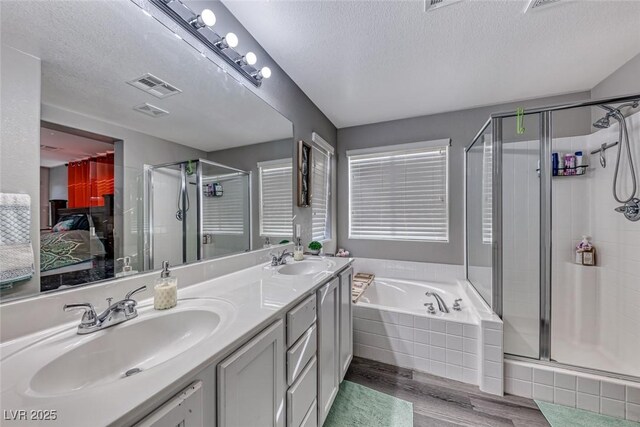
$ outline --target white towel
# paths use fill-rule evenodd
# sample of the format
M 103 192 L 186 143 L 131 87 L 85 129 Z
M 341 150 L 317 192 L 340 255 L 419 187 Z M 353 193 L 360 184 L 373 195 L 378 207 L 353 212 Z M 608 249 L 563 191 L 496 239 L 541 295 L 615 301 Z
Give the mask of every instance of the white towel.
M 0 289 L 10 288 L 14 282 L 31 278 L 34 273 L 34 255 L 30 237 L 31 222 L 30 205 L 30 196 L 25 194 L 0 193 Z

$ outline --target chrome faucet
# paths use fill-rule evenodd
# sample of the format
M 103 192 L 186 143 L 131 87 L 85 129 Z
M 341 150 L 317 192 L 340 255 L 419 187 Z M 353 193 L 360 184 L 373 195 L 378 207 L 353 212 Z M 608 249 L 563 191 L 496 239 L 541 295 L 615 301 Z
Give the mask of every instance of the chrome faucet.
M 146 285 L 128 292 L 124 299 L 112 304 L 111 305 L 112 298 L 107 298 L 108 306 L 101 314 L 97 314 L 93 305 L 89 303 L 67 304 L 63 306 L 64 311 L 79 309 L 85 310 L 77 331 L 78 334 L 87 334 L 110 327 L 134 318 L 138 315 L 136 307 L 138 302 L 131 298 L 135 294 L 147 289 Z
M 289 257 L 293 257 L 293 253 L 289 251 L 285 250 L 283 250 L 283 251 L 280 255 L 271 253 L 269 255 L 272 257 L 271 262 L 271 266 L 278 266 L 282 265 L 286 263 L 286 258 Z
M 438 293 L 434 292 L 426 292 L 425 296 L 432 296 L 436 299 L 438 306 L 439 310 L 444 313 L 450 313 L 449 309 L 446 304 L 442 298 Z

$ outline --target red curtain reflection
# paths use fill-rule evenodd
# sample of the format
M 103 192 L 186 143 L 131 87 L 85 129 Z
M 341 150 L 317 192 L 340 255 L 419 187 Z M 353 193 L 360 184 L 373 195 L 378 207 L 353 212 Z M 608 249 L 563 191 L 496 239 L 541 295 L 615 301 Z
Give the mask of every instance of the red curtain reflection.
M 68 163 L 68 208 L 75 208 L 97 206 L 104 206 L 103 194 L 114 194 L 114 154 L 112 151 L 92 157 Z

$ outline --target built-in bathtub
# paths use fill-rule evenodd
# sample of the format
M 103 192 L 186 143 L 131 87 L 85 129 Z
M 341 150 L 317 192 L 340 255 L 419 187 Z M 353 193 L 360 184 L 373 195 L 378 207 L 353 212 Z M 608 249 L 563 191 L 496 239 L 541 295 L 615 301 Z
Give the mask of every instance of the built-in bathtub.
M 503 391 L 502 321 L 489 310 L 472 286 L 456 277 L 459 271 L 452 267 L 435 264 L 364 259 L 357 258 L 353 264 L 355 272 L 375 273 L 376 278 L 354 306 L 354 355 L 455 380 L 477 385 L 484 391 L 501 395 Z M 449 313 L 440 312 L 435 297 L 425 295 L 427 291 L 439 293 L 449 308 Z M 427 313 L 425 302 L 432 302 L 436 310 L 435 314 Z M 454 300 L 461 298 L 461 311 L 453 311 Z

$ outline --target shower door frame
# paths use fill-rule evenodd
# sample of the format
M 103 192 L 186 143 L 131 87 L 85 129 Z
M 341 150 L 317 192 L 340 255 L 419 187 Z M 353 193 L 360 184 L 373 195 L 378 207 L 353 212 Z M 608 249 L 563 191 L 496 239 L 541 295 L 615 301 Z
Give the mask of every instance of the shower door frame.
M 618 104 L 640 99 L 640 94 L 634 94 L 586 101 L 525 109 L 523 115 L 539 115 L 540 205 L 540 303 L 539 354 L 537 358 L 514 355 L 507 355 L 511 358 L 547 365 L 565 367 L 583 372 L 636 381 L 640 378 L 609 371 L 605 371 L 557 362 L 551 359 L 552 255 L 552 172 L 551 158 L 553 135 L 553 113 L 557 111 L 596 106 L 603 104 Z M 517 117 L 515 111 L 491 113 L 489 119 L 476 135 L 469 146 L 465 148 L 465 173 L 469 151 L 490 124 L 492 128 L 493 160 L 492 183 L 493 212 L 492 225 L 492 295 L 491 308 L 501 319 L 503 315 L 503 290 L 502 257 L 503 252 L 502 231 L 502 119 Z M 466 234 L 468 229 L 466 208 L 467 192 L 465 175 L 465 262 L 466 278 L 471 284 L 468 274 L 468 254 Z
M 203 211 L 202 180 L 202 164 L 220 167 L 246 175 L 248 182 L 248 222 L 249 248 L 250 252 L 253 244 L 252 213 L 252 172 L 239 169 L 205 159 L 200 159 L 189 160 L 152 165 L 144 165 L 144 182 L 146 216 L 148 223 L 148 232 L 145 226 L 144 246 L 149 249 L 143 261 L 145 271 L 151 271 L 154 262 L 153 247 L 154 238 L 153 223 L 153 173 L 155 169 L 179 166 L 180 170 L 182 201 L 182 207 L 186 206 L 186 195 L 188 188 L 186 166 L 189 162 L 196 163 L 196 199 L 197 203 L 196 218 L 197 231 L 196 236 L 196 262 L 203 261 L 202 257 L 204 250 L 202 237 L 204 232 Z M 183 264 L 187 264 L 187 229 L 186 220 L 183 220 L 182 245 L 182 252 Z
M 253 178 L 252 171 L 246 171 L 225 165 L 220 163 L 205 159 L 198 159 L 197 168 L 197 184 L 198 189 L 197 194 L 198 216 L 197 245 L 197 255 L 198 261 L 202 261 L 202 255 L 204 252 L 204 245 L 201 237 L 204 235 L 204 221 L 201 219 L 204 218 L 204 207 L 202 191 L 203 178 L 202 175 L 202 163 L 204 163 L 212 166 L 223 167 L 232 171 L 238 172 L 246 175 L 248 180 L 248 221 L 249 249 L 246 251 L 251 251 L 253 246 L 253 228 L 252 195 L 252 184 Z

